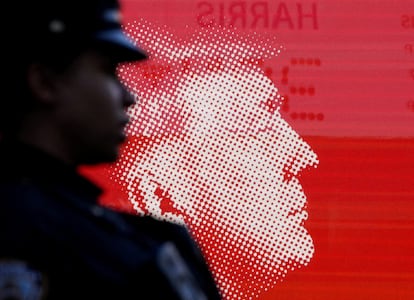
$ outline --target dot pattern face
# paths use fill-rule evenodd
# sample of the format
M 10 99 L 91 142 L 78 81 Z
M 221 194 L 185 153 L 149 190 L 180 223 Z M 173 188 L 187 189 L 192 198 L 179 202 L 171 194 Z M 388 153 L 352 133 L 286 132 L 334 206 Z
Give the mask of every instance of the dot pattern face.
M 148 62 L 123 64 L 119 70 L 120 78 L 135 96 L 138 102 L 129 110 L 131 121 L 127 129 L 128 139 L 122 150 L 119 161 L 110 169 L 111 179 L 122 187 L 128 196 L 128 200 L 136 213 L 183 224 L 188 227 L 203 251 L 225 299 L 253 299 L 283 280 L 287 272 L 308 264 L 314 253 L 312 238 L 303 226 L 308 216 L 306 209 L 306 197 L 298 179 L 304 169 L 317 166 L 319 160 L 308 144 L 285 122 L 279 111 L 283 99 L 274 83 L 265 75 L 260 66 L 265 59 L 277 56 L 282 49 L 272 40 L 264 40 L 254 35 L 244 36 L 229 29 L 213 28 L 200 29 L 187 39 L 180 40 L 163 27 L 139 20 L 125 26 L 126 33 L 149 53 Z

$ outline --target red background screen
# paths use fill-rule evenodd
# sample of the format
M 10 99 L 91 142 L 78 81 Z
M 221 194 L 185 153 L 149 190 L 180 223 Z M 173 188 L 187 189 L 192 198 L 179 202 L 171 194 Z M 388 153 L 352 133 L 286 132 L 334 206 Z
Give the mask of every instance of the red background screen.
M 309 217 L 305 225 L 314 240 L 315 252 L 308 266 L 292 272 L 272 289 L 260 295 L 259 300 L 284 299 L 354 299 L 401 299 L 405 300 L 414 299 L 414 4 L 413 0 L 350 1 L 314 0 L 284 1 L 150 0 L 123 0 L 124 22 L 132 22 L 140 17 L 167 28 L 184 41 L 193 30 L 206 26 L 228 26 L 246 32 L 275 37 L 284 47 L 284 51 L 274 60 L 264 61 L 262 66 L 286 100 L 280 113 L 318 154 L 319 164 L 316 169 L 304 174 L 301 180 L 307 196 Z

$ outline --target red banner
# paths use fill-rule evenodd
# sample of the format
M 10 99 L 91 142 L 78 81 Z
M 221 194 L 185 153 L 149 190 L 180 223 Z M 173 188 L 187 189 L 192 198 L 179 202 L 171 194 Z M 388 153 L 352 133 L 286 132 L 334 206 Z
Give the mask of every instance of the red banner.
M 140 215 L 147 214 L 187 225 L 204 251 L 225 299 L 353 299 L 414 299 L 414 293 L 414 102 L 414 1 L 215 1 L 123 0 L 125 32 L 150 54 L 148 62 L 121 66 L 119 75 L 138 100 L 130 112 L 129 138 L 116 165 L 84 170 L 107 189 L 102 203 Z

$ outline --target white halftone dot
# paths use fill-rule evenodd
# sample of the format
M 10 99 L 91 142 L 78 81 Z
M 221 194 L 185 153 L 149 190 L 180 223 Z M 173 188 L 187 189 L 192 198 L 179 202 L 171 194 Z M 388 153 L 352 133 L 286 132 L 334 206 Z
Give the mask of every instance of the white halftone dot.
M 150 60 L 146 65 L 124 64 L 119 71 L 120 77 L 137 98 L 137 104 L 128 110 L 132 120 L 126 131 L 132 139 L 125 147 L 120 159 L 112 171 L 113 180 L 122 185 L 128 192 L 129 200 L 138 214 L 145 214 L 187 225 L 205 254 L 225 300 L 253 299 L 282 280 L 288 272 L 307 264 L 314 253 L 312 238 L 303 226 L 308 216 L 306 209 L 307 199 L 298 179 L 303 169 L 317 166 L 318 160 L 311 148 L 283 119 L 279 111 L 282 100 L 277 88 L 260 68 L 259 61 L 278 55 L 283 47 L 277 47 L 274 40 L 262 40 L 256 35 L 246 37 L 227 29 L 207 28 L 195 33 L 189 40 L 181 41 L 166 29 L 141 20 L 128 25 L 125 29 L 132 39 L 149 52 Z

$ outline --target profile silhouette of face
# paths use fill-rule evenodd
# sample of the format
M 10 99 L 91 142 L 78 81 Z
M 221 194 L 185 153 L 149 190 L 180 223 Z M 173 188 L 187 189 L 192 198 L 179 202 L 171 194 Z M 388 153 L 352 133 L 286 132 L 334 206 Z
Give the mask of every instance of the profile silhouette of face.
M 129 136 L 144 136 L 146 142 L 128 144 L 113 172 L 126 188 L 129 200 L 138 214 L 145 214 L 186 225 L 194 236 L 204 253 L 225 299 L 250 299 L 271 288 L 285 276 L 287 272 L 307 264 L 315 252 L 312 239 L 303 224 L 308 217 L 306 210 L 306 197 L 298 178 L 304 169 L 318 166 L 317 156 L 308 145 L 281 116 L 279 109 L 283 100 L 276 86 L 264 73 L 254 59 L 277 54 L 268 49 L 256 51 L 246 40 L 235 40 L 229 32 L 225 40 L 214 41 L 219 37 L 223 38 L 223 32 L 218 35 L 211 31 L 204 32 L 185 46 L 172 51 L 167 46 L 172 42 L 168 35 L 163 41 L 164 32 L 149 27 L 138 31 L 142 24 L 129 27 L 129 34 L 149 49 L 155 64 L 141 71 L 132 65 L 124 67 L 120 72 L 125 84 L 138 95 L 138 103 L 129 112 L 133 120 L 128 129 Z M 150 78 L 140 91 L 140 83 Z M 148 77 L 148 70 L 159 70 Z

